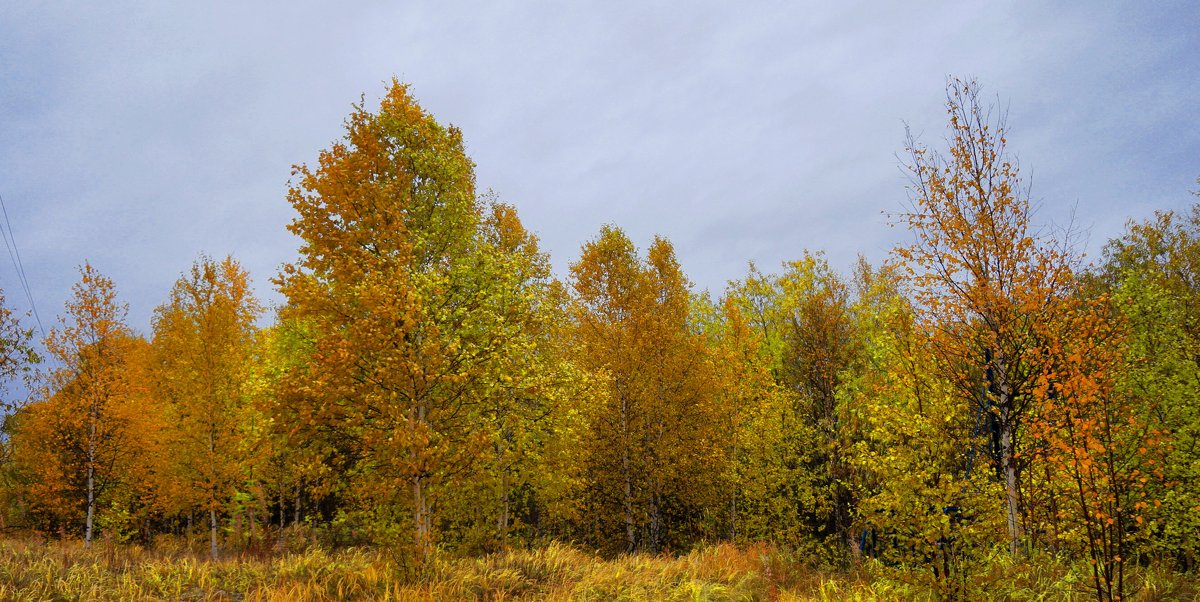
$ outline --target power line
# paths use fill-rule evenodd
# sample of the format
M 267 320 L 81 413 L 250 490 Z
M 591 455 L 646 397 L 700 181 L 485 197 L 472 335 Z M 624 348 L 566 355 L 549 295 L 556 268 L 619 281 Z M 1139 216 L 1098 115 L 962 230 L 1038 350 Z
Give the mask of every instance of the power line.
M 3 214 L 5 224 L 5 228 L 0 229 L 0 234 L 2 234 L 11 259 L 16 270 L 20 284 L 29 302 L 33 314 L 43 338 L 47 336 L 41 321 L 21 259 L 7 211 L 2 195 L 0 195 L 0 210 Z

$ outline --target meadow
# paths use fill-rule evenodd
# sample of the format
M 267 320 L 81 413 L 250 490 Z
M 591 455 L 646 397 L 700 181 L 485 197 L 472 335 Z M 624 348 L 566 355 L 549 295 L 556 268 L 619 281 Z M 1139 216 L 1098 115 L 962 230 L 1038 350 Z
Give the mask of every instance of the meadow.
M 938 600 L 937 586 L 923 579 L 922 574 L 869 561 L 844 569 L 817 566 L 785 550 L 764 544 L 737 547 L 729 544 L 707 545 L 682 556 L 635 554 L 606 559 L 568 545 L 555 544 L 533 549 L 517 549 L 468 559 L 436 554 L 423 569 L 415 573 L 396 562 L 397 556 L 382 548 L 354 547 L 334 549 L 301 541 L 260 553 L 232 556 L 215 562 L 207 559 L 202 548 L 192 550 L 181 540 L 162 538 L 152 548 L 99 541 L 85 548 L 82 542 L 10 537 L 0 541 L 0 599 L 15 601 L 79 600 L 110 601 L 170 600 L 189 601 L 462 600 L 747 600 L 810 601 Z M 1089 600 L 1096 595 L 1088 589 L 1088 566 L 1041 555 L 1012 562 L 1006 554 L 997 554 L 972 578 L 968 600 Z M 1200 590 L 1194 577 L 1135 569 L 1129 599 L 1141 601 L 1195 599 Z

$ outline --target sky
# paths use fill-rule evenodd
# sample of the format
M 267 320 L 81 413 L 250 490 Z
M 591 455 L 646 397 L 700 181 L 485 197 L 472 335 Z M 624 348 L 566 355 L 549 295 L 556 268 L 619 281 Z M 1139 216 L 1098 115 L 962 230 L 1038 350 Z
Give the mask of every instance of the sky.
M 294 215 L 285 198 L 293 164 L 310 163 L 343 134 L 342 122 L 360 99 L 373 109 L 393 76 L 399 78 L 440 122 L 462 128 L 481 188 L 516 206 L 525 225 L 538 235 L 560 276 L 604 223 L 620 226 L 644 250 L 656 233 L 669 238 L 695 287 L 718 294 L 753 261 L 765 272 L 819 249 L 837 269 L 848 270 L 859 253 L 876 263 L 910 235 L 888 221 L 907 201 L 902 161 L 906 125 L 929 147 L 944 147 L 946 77 L 974 77 L 1008 115 L 1009 143 L 1031 185 L 1039 224 L 1061 226 L 1072 218 L 1090 233 L 1084 248 L 1092 257 L 1131 220 L 1192 205 L 1200 171 L 1200 3 L 1189 1 L 1136 2 L 579 2 L 0 2 L 0 188 L 40 318 L 48 330 L 62 310 L 84 260 L 114 280 L 134 328 L 148 333 L 154 309 L 200 253 L 235 256 L 251 273 L 260 299 L 281 302 L 269 281 L 296 253 L 299 241 L 285 230 Z M 0 284 L 11 307 L 30 309 L 8 257 L 0 251 Z

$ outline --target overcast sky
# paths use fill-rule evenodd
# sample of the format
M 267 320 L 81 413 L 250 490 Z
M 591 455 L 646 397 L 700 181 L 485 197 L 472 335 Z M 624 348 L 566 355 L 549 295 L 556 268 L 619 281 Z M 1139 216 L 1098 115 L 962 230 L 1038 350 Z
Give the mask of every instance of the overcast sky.
M 1170 2 L 615 2 L 0 2 L 0 185 L 41 318 L 49 329 L 85 259 L 115 280 L 135 328 L 147 332 L 153 309 L 199 253 L 236 256 L 251 271 L 261 298 L 279 301 L 268 281 L 299 245 L 284 228 L 293 215 L 284 198 L 292 163 L 309 162 L 341 135 L 342 121 L 362 94 L 372 106 L 395 74 L 440 121 L 463 128 L 479 184 L 517 206 L 524 223 L 539 235 L 561 275 L 603 223 L 620 225 L 643 249 L 656 232 L 670 238 L 696 287 L 718 292 L 752 260 L 768 271 L 809 249 L 826 251 L 833 265 L 846 270 L 858 252 L 877 262 L 907 233 L 889 227 L 883 212 L 898 209 L 907 196 L 899 162 L 906 121 L 929 145 L 940 145 L 944 129 L 944 88 L 947 75 L 973 76 L 1009 110 L 1010 144 L 1032 184 L 1040 221 L 1062 223 L 1076 206 L 1079 223 L 1091 229 L 1089 252 L 1120 232 L 1126 219 L 1191 205 L 1200 170 L 1200 2 Z M 12 306 L 29 309 L 6 253 L 0 252 L 0 284 Z

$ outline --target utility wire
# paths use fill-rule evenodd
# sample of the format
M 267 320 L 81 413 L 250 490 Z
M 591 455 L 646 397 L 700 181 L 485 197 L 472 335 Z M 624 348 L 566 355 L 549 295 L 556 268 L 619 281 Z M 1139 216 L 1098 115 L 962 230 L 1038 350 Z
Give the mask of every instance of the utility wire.
M 3 236 L 8 251 L 22 288 L 29 302 L 34 317 L 43 338 L 46 338 L 46 332 L 40 319 L 21 259 L 7 211 L 2 195 L 0 195 L 0 210 L 3 214 L 5 226 L 0 232 Z

